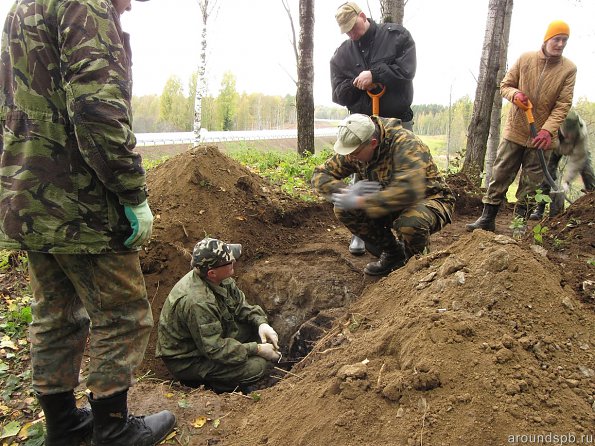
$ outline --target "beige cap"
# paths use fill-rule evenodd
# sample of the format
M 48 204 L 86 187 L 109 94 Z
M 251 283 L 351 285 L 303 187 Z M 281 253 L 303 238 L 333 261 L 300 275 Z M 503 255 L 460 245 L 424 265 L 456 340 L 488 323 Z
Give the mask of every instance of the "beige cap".
M 359 6 L 354 2 L 347 2 L 340 6 L 337 11 L 335 15 L 336 20 L 340 28 L 341 33 L 343 34 L 348 32 L 352 29 L 356 22 L 358 15 L 362 12 Z
M 347 117 L 339 124 L 339 128 L 337 140 L 334 145 L 334 151 L 341 155 L 348 155 L 354 151 L 363 143 L 368 141 L 374 133 L 375 129 L 375 125 L 368 115 L 360 114 L 352 114 Z

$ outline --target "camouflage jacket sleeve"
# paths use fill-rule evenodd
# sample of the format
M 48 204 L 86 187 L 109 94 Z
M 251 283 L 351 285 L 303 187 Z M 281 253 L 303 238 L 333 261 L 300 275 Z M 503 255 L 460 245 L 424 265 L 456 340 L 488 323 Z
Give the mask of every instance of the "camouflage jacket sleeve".
M 81 154 L 106 188 L 116 194 L 122 204 L 137 204 L 146 200 L 146 181 L 140 155 L 132 151 L 137 142 L 132 131 L 131 94 L 132 83 L 131 68 L 131 54 L 128 35 L 122 32 L 119 16 L 109 0 L 91 0 L 83 2 L 76 0 L 61 1 L 59 13 L 58 35 L 61 52 L 60 66 L 66 94 L 66 106 L 77 140 Z
M 249 306 L 243 298 L 243 293 L 239 294 L 235 283 L 223 282 L 221 287 L 208 285 L 204 287 L 194 287 L 191 292 L 196 295 L 186 299 L 181 310 L 184 315 L 185 323 L 201 355 L 211 360 L 224 364 L 234 365 L 244 363 L 250 355 L 256 355 L 257 347 L 256 342 L 242 343 L 231 336 L 234 332 L 235 323 L 242 317 L 244 322 L 251 322 L 257 325 L 267 321 L 263 311 L 257 306 Z
M 315 168 L 311 180 L 312 187 L 319 193 L 329 199 L 331 194 L 337 192 L 346 187 L 346 183 L 342 180 L 348 177 L 352 174 L 358 172 L 358 164 L 349 161 L 345 156 L 335 154 L 322 165 Z
M 404 131 L 398 131 L 389 140 L 385 140 L 380 147 L 378 157 L 370 167 L 367 178 L 381 183 L 384 187 L 380 192 L 366 196 L 364 208 L 370 217 L 376 218 L 408 208 L 420 201 L 426 197 L 427 173 L 433 162 L 428 148 L 415 137 Z
M 235 280 L 231 279 L 227 279 L 222 282 L 222 286 L 226 289 L 228 296 L 232 296 L 231 303 L 234 309 L 234 317 L 237 321 L 253 325 L 257 327 L 262 324 L 267 322 L 267 318 L 263 309 L 257 305 L 252 305 L 247 302 L 245 295 L 237 286 Z

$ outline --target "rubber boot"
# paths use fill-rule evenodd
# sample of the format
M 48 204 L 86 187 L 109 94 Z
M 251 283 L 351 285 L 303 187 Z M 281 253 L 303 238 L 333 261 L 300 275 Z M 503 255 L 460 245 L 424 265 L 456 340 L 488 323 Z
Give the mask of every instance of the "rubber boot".
M 386 249 L 382 252 L 378 261 L 368 263 L 364 269 L 364 272 L 369 275 L 376 276 L 381 276 L 389 274 L 392 271 L 404 266 L 407 262 L 408 258 L 403 245 L 400 241 L 395 240 L 394 245 Z
M 495 219 L 499 209 L 499 205 L 484 204 L 482 215 L 473 223 L 466 225 L 467 231 L 473 231 L 477 229 L 481 229 L 494 232 L 495 230 Z
M 545 206 L 546 206 L 545 202 L 539 202 L 535 210 L 530 214 L 529 219 L 532 220 L 541 220 L 543 217 L 545 210 Z
M 523 204 L 517 204 L 514 209 L 514 216 L 517 217 L 524 219 L 526 221 L 531 213 L 529 208 L 527 205 Z
M 37 398 L 43 410 L 46 421 L 46 429 L 45 446 L 79 446 L 80 442 L 86 437 L 90 440 L 93 427 L 93 419 L 90 408 L 77 408 L 73 391 L 47 395 L 42 395 L 38 394 Z
M 162 411 L 154 415 L 136 417 L 128 414 L 127 403 L 127 390 L 108 398 L 95 400 L 92 396 L 89 398 L 94 418 L 93 441 L 94 446 L 154 446 L 158 444 L 174 429 L 176 422 L 175 416 L 170 411 Z
M 352 235 L 352 238 L 349 247 L 349 252 L 354 255 L 361 255 L 365 254 L 366 250 L 366 247 L 364 241 L 356 235 Z

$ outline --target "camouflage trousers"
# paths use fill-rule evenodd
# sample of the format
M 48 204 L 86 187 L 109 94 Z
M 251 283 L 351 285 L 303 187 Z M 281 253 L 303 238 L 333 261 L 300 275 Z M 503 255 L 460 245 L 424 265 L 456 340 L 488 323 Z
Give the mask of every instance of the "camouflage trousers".
M 498 148 L 492 172 L 492 178 L 485 195 L 482 200 L 484 204 L 500 205 L 505 199 L 508 189 L 515 179 L 520 168 L 522 167 L 519 180 L 519 184 L 516 196 L 518 204 L 530 209 L 534 203 L 534 198 L 535 192 L 539 187 L 544 178 L 544 174 L 539 161 L 538 152 L 539 149 L 528 148 L 504 139 L 503 138 Z M 551 150 L 544 151 L 545 158 L 547 163 L 551 154 Z
M 375 219 L 370 217 L 362 210 L 342 210 L 336 207 L 334 209 L 335 215 L 352 233 L 368 243 L 380 248 L 392 246 L 394 238 L 392 231 L 394 229 L 399 240 L 404 244 L 406 253 L 410 257 L 417 254 L 427 253 L 430 249 L 430 235 L 438 231 L 451 222 L 452 205 L 431 199 L 421 201 L 416 205 L 399 212 L 390 214 L 384 217 Z
M 140 265 L 138 253 L 87 255 L 51 254 L 28 251 L 30 277 L 33 296 L 32 317 L 29 333 L 30 340 L 33 388 L 41 394 L 50 394 L 73 390 L 78 384 L 82 358 L 88 340 L 89 363 L 87 387 L 97 397 L 106 397 L 129 388 L 133 382 L 133 373 L 142 361 L 153 322 L 152 314 Z
M 174 378 L 189 386 L 196 387 L 202 384 L 212 387 L 216 391 L 230 392 L 237 388 L 253 384 L 263 378 L 270 368 L 270 362 L 259 356 L 249 356 L 244 363 L 237 365 L 222 364 L 203 357 L 197 357 L 177 359 L 162 357 L 164 363 Z M 243 343 L 260 341 L 255 328 L 247 324 L 238 323 L 239 332 L 236 339 Z

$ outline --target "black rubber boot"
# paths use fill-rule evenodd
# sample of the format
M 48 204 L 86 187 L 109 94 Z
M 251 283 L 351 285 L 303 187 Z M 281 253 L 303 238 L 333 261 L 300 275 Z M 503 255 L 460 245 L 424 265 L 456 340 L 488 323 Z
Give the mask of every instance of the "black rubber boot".
M 354 255 L 361 255 L 365 254 L 366 250 L 366 247 L 364 241 L 356 235 L 352 235 L 352 238 L 349 247 L 349 252 Z
M 473 223 L 466 225 L 467 231 L 473 231 L 477 229 L 481 229 L 494 232 L 495 230 L 495 219 L 499 209 L 499 205 L 484 204 L 482 215 Z
M 93 427 L 93 418 L 90 409 L 86 408 L 77 409 L 73 391 L 47 395 L 42 395 L 38 394 L 37 398 L 43 410 L 46 421 L 46 429 L 45 446 L 79 446 L 80 442 L 86 437 L 90 440 Z
M 394 245 L 382 252 L 378 261 L 368 263 L 364 269 L 364 272 L 369 275 L 376 276 L 381 276 L 389 274 L 392 271 L 404 266 L 407 262 L 408 258 L 403 245 L 401 242 L 395 240 Z
M 128 415 L 127 402 L 127 390 L 111 397 L 103 399 L 97 399 L 89 398 L 94 418 L 93 441 L 94 446 L 154 446 L 161 442 L 174 428 L 176 423 L 175 415 L 168 411 L 162 411 L 154 415 L 136 417 Z
M 514 209 L 514 216 L 517 217 L 522 218 L 526 221 L 528 218 L 531 212 L 530 213 L 530 208 L 525 204 L 517 204 Z
M 545 210 L 545 206 L 546 206 L 545 202 L 539 202 L 535 210 L 533 211 L 529 217 L 530 220 L 540 220 L 543 218 Z

